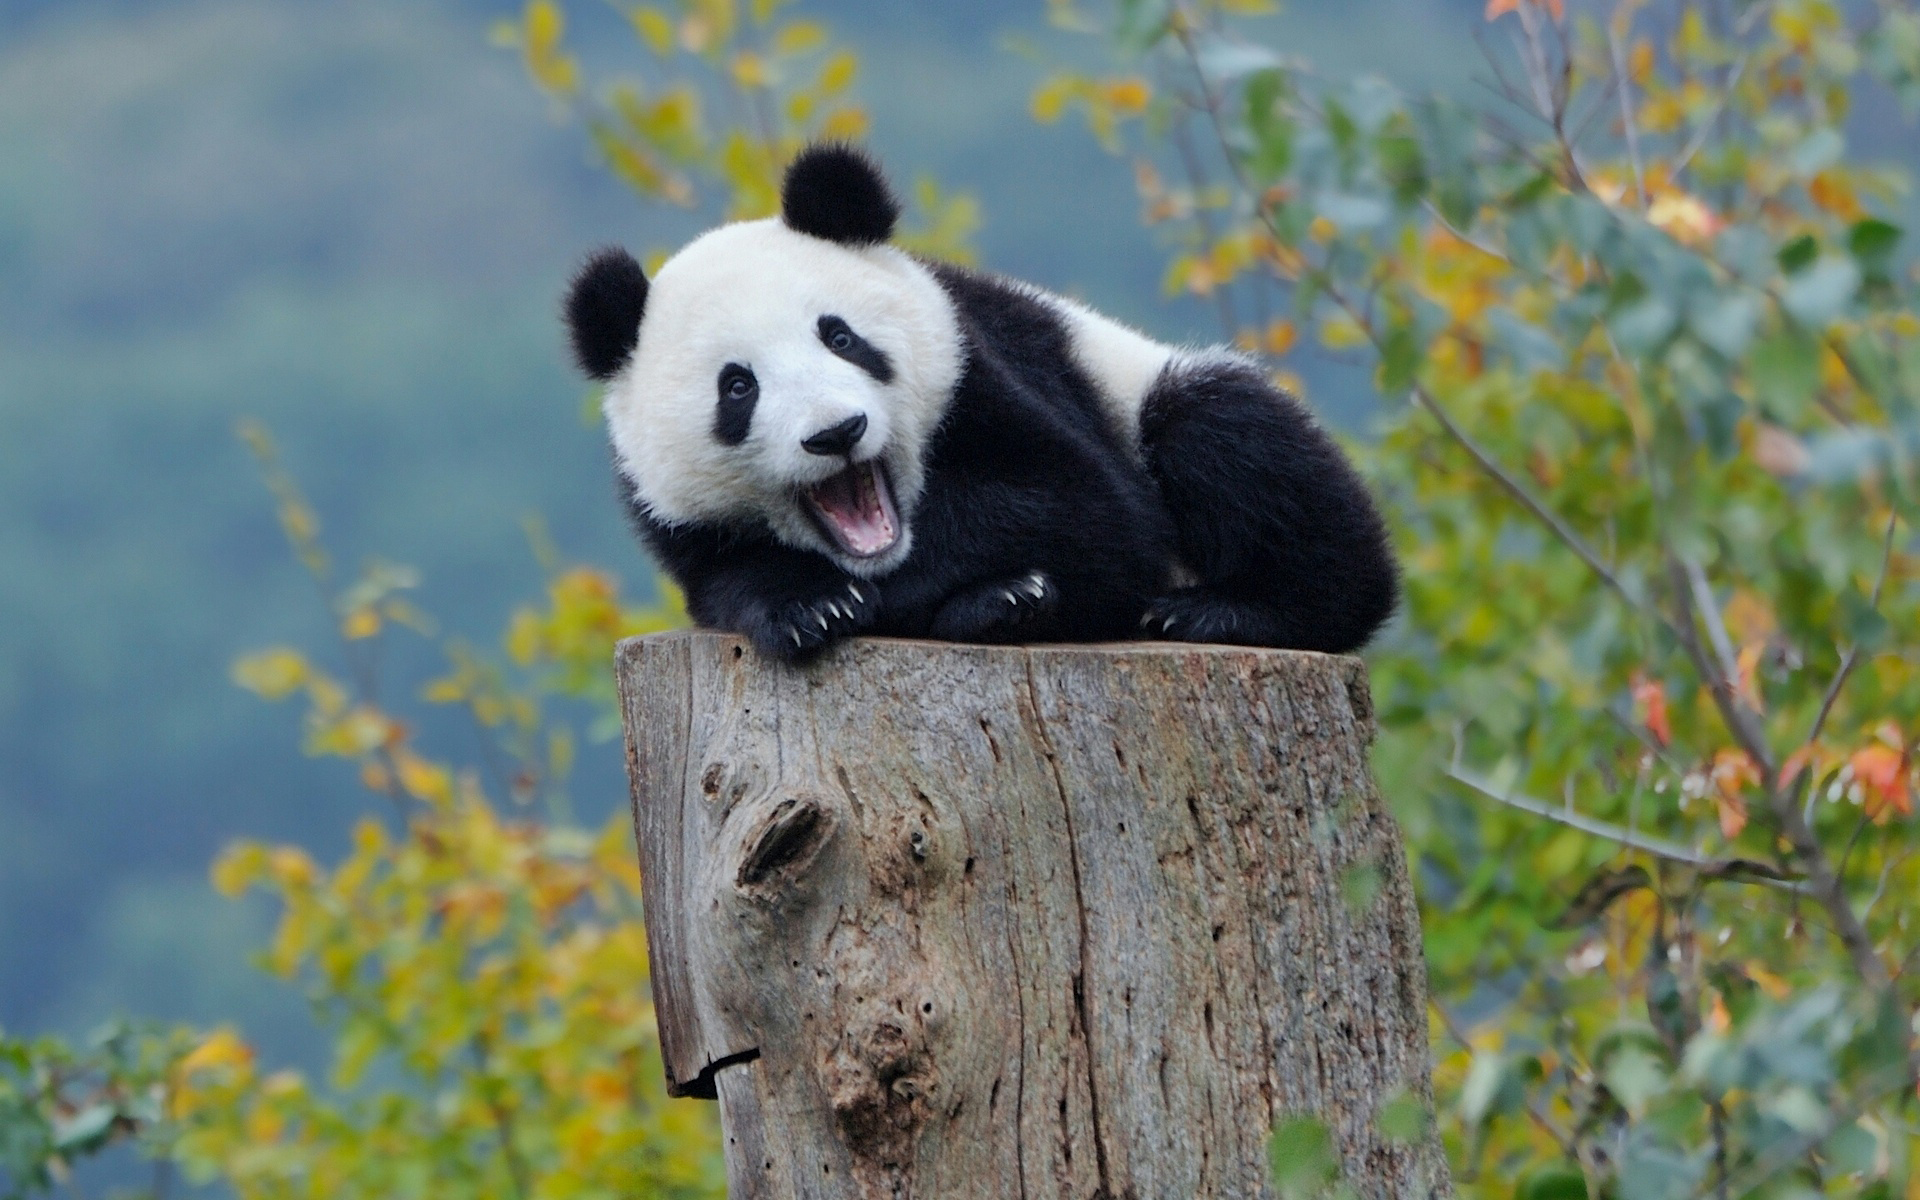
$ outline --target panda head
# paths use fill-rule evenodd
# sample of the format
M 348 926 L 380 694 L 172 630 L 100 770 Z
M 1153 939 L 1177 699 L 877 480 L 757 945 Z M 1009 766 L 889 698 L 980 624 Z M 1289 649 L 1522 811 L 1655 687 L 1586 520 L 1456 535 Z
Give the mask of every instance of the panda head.
M 863 154 L 847 146 L 823 145 L 804 150 L 785 174 L 781 217 L 724 225 L 697 238 L 665 263 L 651 282 L 625 250 L 602 250 L 579 274 L 567 299 L 567 317 L 577 358 L 586 374 L 605 382 L 604 408 L 617 463 L 649 517 L 671 526 L 699 522 L 763 527 L 784 544 L 823 553 L 857 576 L 876 577 L 899 565 L 911 548 L 913 510 L 923 488 L 925 451 L 961 372 L 961 342 L 951 302 L 925 266 L 887 243 L 899 210 L 882 175 Z

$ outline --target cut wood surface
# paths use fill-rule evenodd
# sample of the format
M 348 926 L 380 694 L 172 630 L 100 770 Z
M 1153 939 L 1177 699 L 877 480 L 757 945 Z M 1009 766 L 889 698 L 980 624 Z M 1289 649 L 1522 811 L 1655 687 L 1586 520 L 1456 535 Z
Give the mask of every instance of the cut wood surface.
M 872 639 L 850 642 L 804 670 L 768 663 L 733 635 L 688 631 L 630 640 L 618 652 L 657 1016 L 672 1091 L 720 1100 L 731 1197 L 1229 1198 L 1269 1195 L 1266 1138 L 1277 1120 L 1311 1114 L 1331 1129 L 1350 1184 L 1364 1197 L 1448 1197 L 1452 1190 L 1435 1135 L 1397 1142 L 1375 1128 L 1381 1103 L 1403 1094 L 1430 1108 L 1425 978 L 1418 921 L 1398 833 L 1366 768 L 1373 723 L 1365 670 L 1357 659 L 1260 649 L 1160 644 L 994 647 Z

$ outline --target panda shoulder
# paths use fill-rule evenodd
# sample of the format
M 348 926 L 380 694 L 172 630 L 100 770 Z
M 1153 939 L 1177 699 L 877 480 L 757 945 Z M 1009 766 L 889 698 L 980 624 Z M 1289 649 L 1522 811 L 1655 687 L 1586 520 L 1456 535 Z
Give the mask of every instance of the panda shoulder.
M 1074 366 L 1094 384 L 1102 402 L 1122 428 L 1130 432 L 1137 426 L 1138 412 L 1151 388 L 1177 353 L 1174 348 L 1081 303 L 1022 280 L 977 270 L 943 265 L 936 268 L 937 279 L 968 319 L 966 324 L 978 331 L 992 330 L 1017 312 L 1026 313 L 1025 322 L 1041 322 L 1056 329 Z

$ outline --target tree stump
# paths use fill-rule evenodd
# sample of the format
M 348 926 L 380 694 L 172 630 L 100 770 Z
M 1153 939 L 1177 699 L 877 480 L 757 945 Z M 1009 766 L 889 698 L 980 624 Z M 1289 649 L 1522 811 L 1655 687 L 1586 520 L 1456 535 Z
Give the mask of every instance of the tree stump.
M 1311 1114 L 1330 1129 L 1349 1183 L 1364 1197 L 1450 1197 L 1452 1188 L 1435 1134 L 1398 1142 L 1375 1129 L 1382 1101 L 1405 1094 L 1431 1109 L 1425 975 L 1418 920 L 1397 831 L 1367 771 L 1372 703 L 1360 661 L 1309 653 L 1167 644 L 996 647 L 872 639 L 848 643 L 805 670 L 776 666 L 731 635 L 692 631 L 627 640 L 618 653 L 656 1008 L 671 1092 L 720 1100 L 731 1197 L 1154 1199 L 1268 1196 L 1267 1134 L 1280 1119 Z

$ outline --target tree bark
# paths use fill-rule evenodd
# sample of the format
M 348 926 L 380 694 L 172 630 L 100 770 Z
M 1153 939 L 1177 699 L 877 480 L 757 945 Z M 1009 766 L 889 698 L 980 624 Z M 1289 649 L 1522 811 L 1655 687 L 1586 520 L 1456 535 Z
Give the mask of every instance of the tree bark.
M 1451 1197 L 1437 1134 L 1396 1141 L 1375 1128 L 1381 1103 L 1402 1094 L 1431 1110 L 1425 974 L 1418 920 L 1398 834 L 1366 767 L 1374 723 L 1364 667 L 1357 659 L 1257 649 L 1168 645 L 994 647 L 883 640 L 855 640 L 805 670 L 776 666 L 731 635 L 692 631 L 628 640 L 618 653 L 657 1015 L 671 1091 L 720 1100 L 731 1197 L 1104 1198 L 1269 1197 L 1267 1136 L 1278 1120 L 1309 1114 L 1329 1128 L 1348 1183 L 1363 1197 Z

